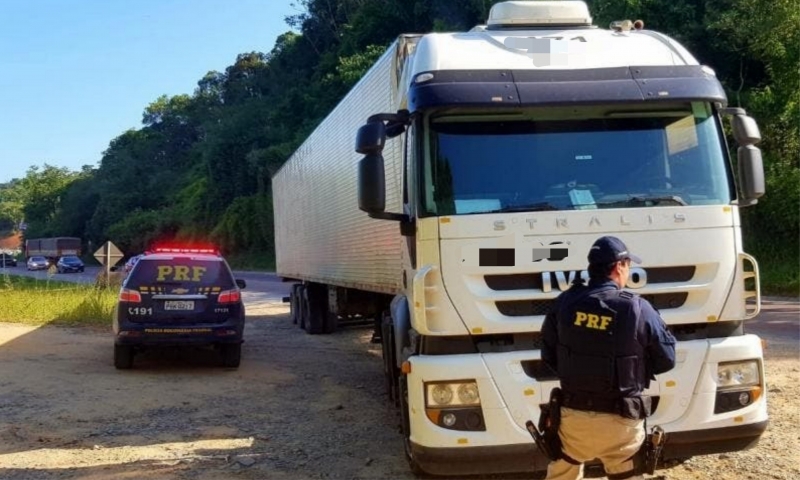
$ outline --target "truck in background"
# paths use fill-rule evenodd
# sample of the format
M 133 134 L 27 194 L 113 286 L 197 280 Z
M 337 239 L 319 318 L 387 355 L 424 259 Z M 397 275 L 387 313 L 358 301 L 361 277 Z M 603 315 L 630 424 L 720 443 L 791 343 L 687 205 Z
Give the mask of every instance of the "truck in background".
M 741 108 L 728 108 L 726 94 L 711 68 L 702 65 L 674 39 L 629 21 L 615 22 L 609 30 L 594 27 L 587 6 L 581 1 L 519 1 L 494 4 L 487 22 L 467 32 L 401 35 L 273 177 L 277 274 L 295 282 L 290 295 L 291 317 L 310 334 L 332 333 L 343 320 L 380 316 L 385 384 L 391 400 L 399 407 L 406 457 L 413 471 L 442 475 L 542 471 L 548 463 L 531 442 L 524 422 L 537 419 L 558 379 L 540 360 L 541 325 L 554 299 L 578 276 L 585 276 L 588 248 L 601 235 L 616 234 L 643 259 L 626 286 L 656 306 L 678 340 L 676 368 L 653 381 L 647 391 L 656 405 L 648 422 L 667 431 L 664 460 L 748 449 L 757 443 L 768 423 L 761 339 L 746 333 L 746 323 L 760 311 L 757 261 L 743 251 L 739 209 L 755 203 L 765 191 L 758 126 Z M 729 116 L 737 148 L 738 190 L 722 123 Z
M 25 242 L 25 255 L 26 259 L 35 256 L 41 256 L 47 258 L 53 266 L 61 256 L 81 256 L 82 243 L 80 238 L 72 237 L 53 237 L 48 238 L 27 239 Z

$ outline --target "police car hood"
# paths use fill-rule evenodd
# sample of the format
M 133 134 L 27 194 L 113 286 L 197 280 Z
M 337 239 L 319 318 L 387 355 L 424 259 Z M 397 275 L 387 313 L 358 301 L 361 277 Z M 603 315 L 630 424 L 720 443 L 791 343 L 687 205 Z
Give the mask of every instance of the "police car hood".
M 704 324 L 729 317 L 744 318 L 736 301 L 725 307 L 729 292 L 745 282 L 737 277 L 737 237 L 734 227 L 739 219 L 729 207 L 664 207 L 641 210 L 628 209 L 558 212 L 457 216 L 440 223 L 440 254 L 443 285 L 464 326 L 473 335 L 494 335 L 495 340 L 509 337 L 496 334 L 528 333 L 533 341 L 528 351 L 516 346 L 505 351 L 496 348 L 482 355 L 485 368 L 517 423 L 524 429 L 525 418 L 538 418 L 538 404 L 546 402 L 548 393 L 558 382 L 543 369 L 536 339 L 551 303 L 586 267 L 589 248 L 602 234 L 619 236 L 631 251 L 642 258 L 642 265 L 634 265 L 628 289 L 652 300 L 668 324 Z M 686 410 L 676 399 L 690 396 L 700 373 L 696 368 L 702 361 L 705 349 L 678 344 L 675 374 L 686 380 L 670 388 L 669 396 L 661 395 L 665 407 L 658 410 L 657 421 L 666 422 L 677 420 Z M 659 384 L 655 381 L 646 393 L 659 396 Z

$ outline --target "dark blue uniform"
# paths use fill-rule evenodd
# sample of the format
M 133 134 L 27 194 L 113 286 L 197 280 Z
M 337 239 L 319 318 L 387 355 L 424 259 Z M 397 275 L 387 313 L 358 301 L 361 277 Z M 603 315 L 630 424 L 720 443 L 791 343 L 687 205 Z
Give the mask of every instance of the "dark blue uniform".
M 649 404 L 641 399 L 641 394 L 654 376 L 672 369 L 675 363 L 675 339 L 667 329 L 663 321 L 650 304 L 635 294 L 622 290 L 611 280 L 591 281 L 588 286 L 576 284 L 558 297 L 555 308 L 546 318 L 542 329 L 544 344 L 542 351 L 543 360 L 558 373 L 564 397 L 564 406 L 574 409 L 619 414 L 628 418 L 644 418 L 649 412 Z

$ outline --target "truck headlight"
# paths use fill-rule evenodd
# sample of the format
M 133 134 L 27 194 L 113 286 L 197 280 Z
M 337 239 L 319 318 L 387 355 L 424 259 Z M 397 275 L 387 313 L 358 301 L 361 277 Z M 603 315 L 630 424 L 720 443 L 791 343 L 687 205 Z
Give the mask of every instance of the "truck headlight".
M 717 385 L 717 391 L 714 408 L 714 414 L 720 414 L 730 412 L 741 409 L 753 404 L 762 396 L 763 390 L 761 382 L 761 370 L 760 363 L 756 360 L 726 362 L 718 364 L 716 381 Z
M 743 387 L 756 386 L 760 385 L 761 377 L 759 364 L 757 360 L 728 362 L 718 364 L 717 375 L 717 385 L 719 390 L 724 390 L 737 389 Z
M 434 408 L 439 407 L 454 407 L 473 406 L 480 405 L 480 398 L 478 390 L 477 382 L 473 381 L 447 382 L 425 383 L 426 395 L 426 406 Z
M 449 385 L 445 384 L 439 384 L 431 386 L 430 391 L 430 399 L 433 401 L 428 403 L 430 404 L 444 406 L 451 404 L 454 397 L 453 392 Z
M 476 380 L 462 380 L 449 382 L 428 382 L 424 383 L 426 406 L 426 415 L 429 420 L 440 427 L 451 430 L 468 431 L 485 431 L 485 427 L 478 386 Z

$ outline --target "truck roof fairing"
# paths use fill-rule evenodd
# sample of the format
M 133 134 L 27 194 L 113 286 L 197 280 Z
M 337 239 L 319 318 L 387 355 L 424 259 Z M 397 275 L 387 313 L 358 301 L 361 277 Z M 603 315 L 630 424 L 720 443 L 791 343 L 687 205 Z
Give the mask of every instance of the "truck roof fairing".
M 723 88 L 710 68 L 697 65 L 675 65 L 671 66 L 639 66 L 573 70 L 453 70 L 422 72 L 412 79 L 408 99 L 409 110 L 413 112 L 440 107 L 512 107 L 679 101 L 703 101 L 727 103 L 727 98 Z M 415 81 L 422 76 L 425 81 Z

